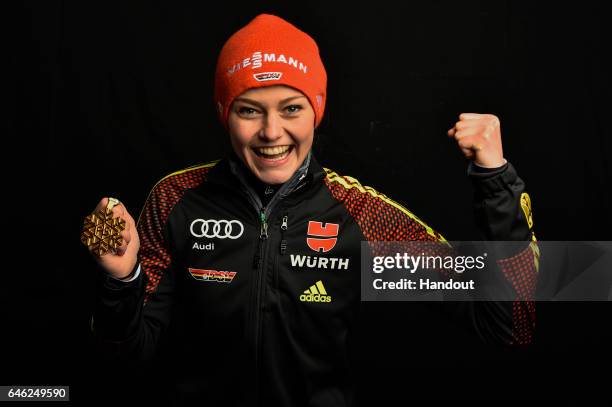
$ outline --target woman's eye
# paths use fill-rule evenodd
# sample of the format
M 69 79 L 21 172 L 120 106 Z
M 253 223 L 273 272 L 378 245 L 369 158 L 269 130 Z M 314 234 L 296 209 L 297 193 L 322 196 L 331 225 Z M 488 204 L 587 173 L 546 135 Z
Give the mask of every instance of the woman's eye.
M 257 112 L 256 111 L 256 110 L 252 108 L 248 107 L 241 107 L 238 109 L 238 113 L 241 115 L 247 116 L 252 115 Z
M 299 112 L 301 109 L 302 111 L 302 106 L 300 105 L 289 105 L 291 106 L 287 106 L 286 109 L 289 112 L 287 113 L 291 113 L 291 114 Z

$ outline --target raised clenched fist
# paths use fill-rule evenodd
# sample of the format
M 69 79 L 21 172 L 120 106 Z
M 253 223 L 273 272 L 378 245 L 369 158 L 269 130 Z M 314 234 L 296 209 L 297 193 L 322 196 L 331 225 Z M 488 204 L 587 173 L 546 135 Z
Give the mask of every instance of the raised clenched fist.
M 455 139 L 460 149 L 467 158 L 474 161 L 474 163 L 482 167 L 492 168 L 499 167 L 505 163 L 502 146 L 501 135 L 500 122 L 499 118 L 491 114 L 463 113 L 459 115 L 459 121 L 447 132 L 448 136 Z

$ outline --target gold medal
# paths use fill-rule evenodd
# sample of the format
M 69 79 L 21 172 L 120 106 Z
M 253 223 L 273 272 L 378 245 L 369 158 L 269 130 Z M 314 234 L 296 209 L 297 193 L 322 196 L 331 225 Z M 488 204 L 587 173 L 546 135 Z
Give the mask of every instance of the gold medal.
M 107 206 L 104 210 L 92 213 L 85 218 L 81 238 L 81 242 L 87 246 L 95 255 L 101 256 L 111 251 L 114 251 L 123 244 L 123 239 L 120 233 L 125 229 L 126 221 L 120 218 L 113 218 L 112 208 L 120 203 L 118 199 L 113 198 L 109 198 Z

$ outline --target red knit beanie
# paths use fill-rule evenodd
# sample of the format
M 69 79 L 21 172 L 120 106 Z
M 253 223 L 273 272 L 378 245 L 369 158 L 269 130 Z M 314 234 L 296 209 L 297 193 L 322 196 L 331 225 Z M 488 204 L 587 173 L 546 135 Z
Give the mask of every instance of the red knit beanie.
M 311 37 L 286 21 L 274 15 L 260 14 L 249 23 L 231 36 L 224 45 L 218 58 L 215 77 L 215 102 L 221 122 L 227 129 L 229 112 L 233 100 L 248 89 L 276 85 L 286 85 L 301 91 L 309 100 L 315 113 L 315 129 L 320 123 L 325 109 L 327 75 L 319 54 L 318 46 Z

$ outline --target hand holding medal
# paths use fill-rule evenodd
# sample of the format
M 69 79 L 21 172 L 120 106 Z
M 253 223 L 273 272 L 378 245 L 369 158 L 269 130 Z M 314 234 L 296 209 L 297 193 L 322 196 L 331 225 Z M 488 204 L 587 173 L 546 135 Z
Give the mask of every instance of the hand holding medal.
M 103 198 L 92 213 L 85 218 L 81 235 L 81 242 L 86 245 L 98 263 L 113 277 L 121 279 L 129 275 L 135 266 L 140 243 L 134 220 L 120 201 L 114 198 Z

